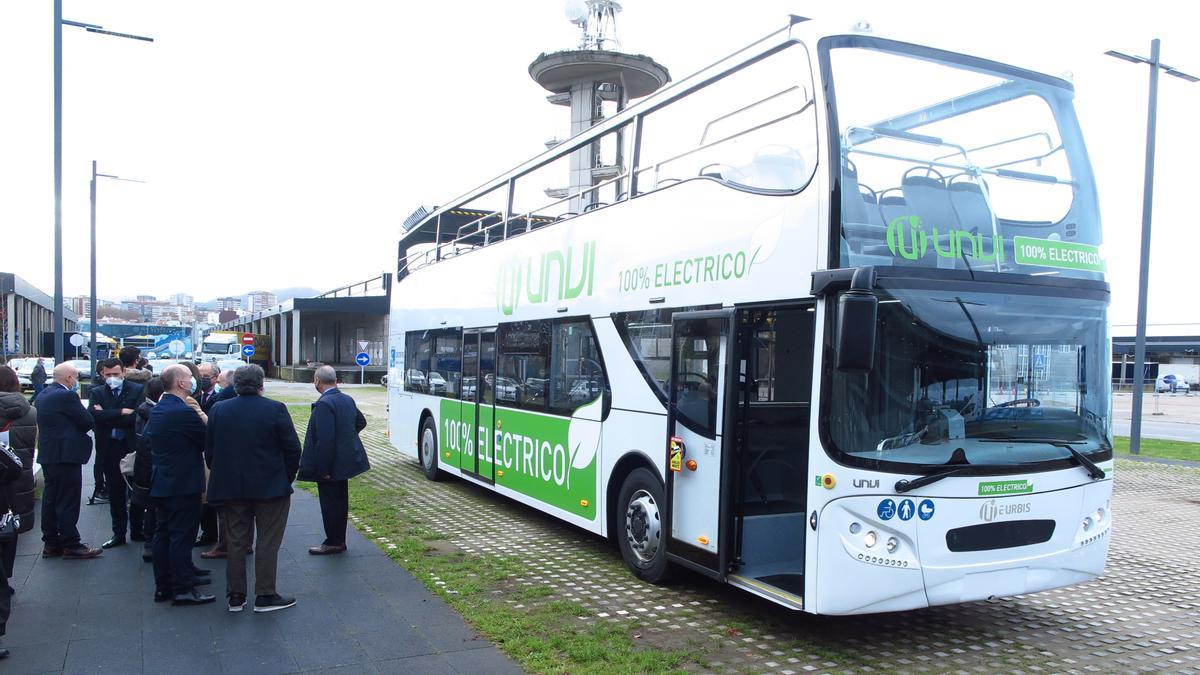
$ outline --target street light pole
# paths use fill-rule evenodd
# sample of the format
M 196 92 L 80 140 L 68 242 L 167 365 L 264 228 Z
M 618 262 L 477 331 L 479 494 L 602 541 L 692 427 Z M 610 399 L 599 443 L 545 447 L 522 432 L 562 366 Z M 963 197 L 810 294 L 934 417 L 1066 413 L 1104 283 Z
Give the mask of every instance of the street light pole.
M 96 362 L 98 311 L 97 288 L 97 243 L 96 232 L 97 210 L 97 178 L 107 178 L 126 182 L 145 183 L 140 180 L 120 177 L 116 175 L 97 173 L 97 160 L 92 160 L 92 177 L 90 183 L 90 280 L 90 349 L 89 354 L 93 383 L 97 375 Z
M 153 43 L 152 38 L 103 30 L 102 26 L 62 19 L 62 0 L 54 0 L 53 59 L 54 81 L 54 181 L 55 207 L 54 284 L 55 288 L 54 305 L 54 352 L 55 364 L 64 361 L 64 326 L 65 320 L 63 290 L 62 231 L 61 205 L 62 197 L 62 27 L 66 25 L 83 28 L 89 32 Z M 90 319 L 95 325 L 95 315 Z M 95 314 L 95 306 L 90 313 Z
M 1144 179 L 1137 319 L 1135 346 L 1134 382 L 1130 438 L 1130 452 L 1135 455 L 1140 454 L 1141 424 L 1145 378 L 1145 353 L 1151 224 L 1155 154 L 1159 70 L 1191 82 L 1196 82 L 1200 79 L 1160 63 L 1160 40 L 1156 38 L 1151 41 L 1151 55 L 1149 59 L 1109 50 L 1105 54 L 1131 62 L 1150 66 L 1146 151 Z

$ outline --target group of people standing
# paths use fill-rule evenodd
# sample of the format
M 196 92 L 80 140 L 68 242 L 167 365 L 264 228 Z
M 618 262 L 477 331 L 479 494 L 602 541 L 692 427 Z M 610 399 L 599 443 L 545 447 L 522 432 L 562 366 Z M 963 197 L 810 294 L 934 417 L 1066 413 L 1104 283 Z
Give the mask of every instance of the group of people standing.
M 226 596 L 231 613 L 242 611 L 247 603 L 246 556 L 256 550 L 254 612 L 266 612 L 291 607 L 296 601 L 275 589 L 278 554 L 289 515 L 292 484 L 297 479 L 317 482 L 326 538 L 308 552 L 317 556 L 345 552 L 349 479 L 370 468 L 358 434 L 367 425 L 352 398 L 338 390 L 336 372 L 326 365 L 315 371 L 314 386 L 321 395 L 313 405 L 303 449 L 286 404 L 264 397 L 264 371 L 255 364 L 222 372 L 211 362 L 198 367 L 188 361 L 168 366 L 156 377 L 138 368 L 137 348 L 123 348 L 119 358 L 100 361 L 99 379 L 88 391 L 86 406 L 78 394 L 79 371 L 69 362 L 54 366 L 51 383 L 36 395 L 36 409 L 16 405 L 10 414 L 0 397 L 0 415 L 32 415 L 45 484 L 40 518 L 43 537 L 43 558 L 91 559 L 130 540 L 144 542 L 143 558 L 154 563 L 155 602 L 171 602 L 174 606 L 213 603 L 216 597 L 199 589 L 210 583 L 209 571 L 195 566 L 191 552 L 198 543 L 215 543 L 203 558 L 227 558 Z M 94 443 L 98 472 L 107 487 L 113 536 L 96 549 L 82 542 L 77 527 L 82 494 L 82 465 L 88 463 Z M 8 595 L 0 587 L 0 636 Z M 0 366 L 0 387 L 4 387 L 6 366 Z

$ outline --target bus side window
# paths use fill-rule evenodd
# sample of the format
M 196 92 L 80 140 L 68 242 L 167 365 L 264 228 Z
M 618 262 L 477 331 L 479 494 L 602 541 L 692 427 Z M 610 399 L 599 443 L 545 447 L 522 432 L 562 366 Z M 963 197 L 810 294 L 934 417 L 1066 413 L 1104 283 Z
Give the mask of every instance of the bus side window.
M 589 320 L 582 320 L 558 322 L 553 325 L 551 340 L 551 379 L 549 397 L 549 409 L 552 413 L 569 416 L 577 409 L 600 398 L 607 388 L 605 373 Z
M 544 412 L 547 405 L 549 344 L 549 323 L 544 321 L 530 321 L 499 325 L 498 330 L 498 360 L 494 394 L 497 405 Z

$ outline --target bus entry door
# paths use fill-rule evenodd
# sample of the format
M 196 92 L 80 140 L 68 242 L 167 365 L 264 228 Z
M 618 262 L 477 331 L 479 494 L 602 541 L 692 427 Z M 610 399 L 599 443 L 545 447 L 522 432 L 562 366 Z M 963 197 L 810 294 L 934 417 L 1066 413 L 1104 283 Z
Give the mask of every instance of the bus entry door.
M 668 418 L 666 497 L 669 505 L 668 553 L 674 561 L 720 579 L 725 577 L 728 547 L 724 539 L 730 537 L 728 514 L 729 451 L 723 447 L 730 390 L 733 324 L 733 309 L 676 313 L 673 317 L 671 370 Z
M 493 386 L 495 366 L 495 329 L 464 330 L 464 348 L 462 354 L 462 395 L 461 420 L 467 430 L 467 455 L 462 458 L 460 468 L 463 472 L 490 483 L 494 481 L 494 466 L 492 442 L 495 416 Z

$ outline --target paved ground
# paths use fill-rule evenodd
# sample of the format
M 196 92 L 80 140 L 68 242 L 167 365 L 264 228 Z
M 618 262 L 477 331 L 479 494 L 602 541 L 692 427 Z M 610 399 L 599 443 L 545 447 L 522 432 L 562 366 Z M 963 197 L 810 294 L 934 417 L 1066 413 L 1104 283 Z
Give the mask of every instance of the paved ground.
M 1200 442 L 1200 394 L 1193 393 L 1185 394 L 1181 393 L 1146 394 L 1143 400 L 1142 433 L 1143 437 L 1193 442 Z M 1129 393 L 1114 394 L 1113 405 L 1114 435 L 1128 436 L 1130 428 L 1132 397 Z
M 516 556 L 528 571 L 511 583 L 553 588 L 552 597 L 575 600 L 588 610 L 579 621 L 594 622 L 634 619 L 641 625 L 633 634 L 647 645 L 695 646 L 704 661 L 691 669 L 719 672 L 997 672 L 1120 672 L 1153 671 L 1200 672 L 1200 580 L 1190 560 L 1200 543 L 1200 471 L 1186 467 L 1120 461 L 1113 510 L 1117 519 L 1107 574 L 1098 581 L 1074 587 L 1021 597 L 903 613 L 847 618 L 815 617 L 786 610 L 734 589 L 691 575 L 666 588 L 641 583 L 627 573 L 617 552 L 606 542 L 459 480 L 438 484 L 426 482 L 414 461 L 399 457 L 383 436 L 382 419 L 374 416 L 366 437 L 375 469 L 367 477 L 380 487 L 403 487 L 407 507 L 450 545 L 479 558 L 483 566 L 491 556 Z M 382 391 L 361 390 L 354 393 L 368 409 L 381 410 Z
M 81 561 L 41 558 L 38 530 L 21 537 L 13 584 L 17 592 L 7 634 L 0 642 L 13 653 L 0 667 L 6 673 L 272 673 L 314 671 L 444 673 L 521 672 L 515 665 L 466 625 L 461 618 L 351 527 L 347 555 L 315 558 L 305 550 L 323 538 L 319 508 L 313 495 L 297 490 L 279 559 L 279 591 L 299 597 L 297 607 L 269 614 L 229 613 L 222 601 L 197 608 L 154 603 L 151 564 L 142 562 L 140 543 L 106 551 L 100 559 Z M 96 546 L 109 535 L 108 506 L 82 506 L 80 528 L 85 540 Z M 224 596 L 224 561 L 204 561 L 196 560 L 213 571 L 215 595 Z M 253 590 L 252 556 L 249 583 Z

